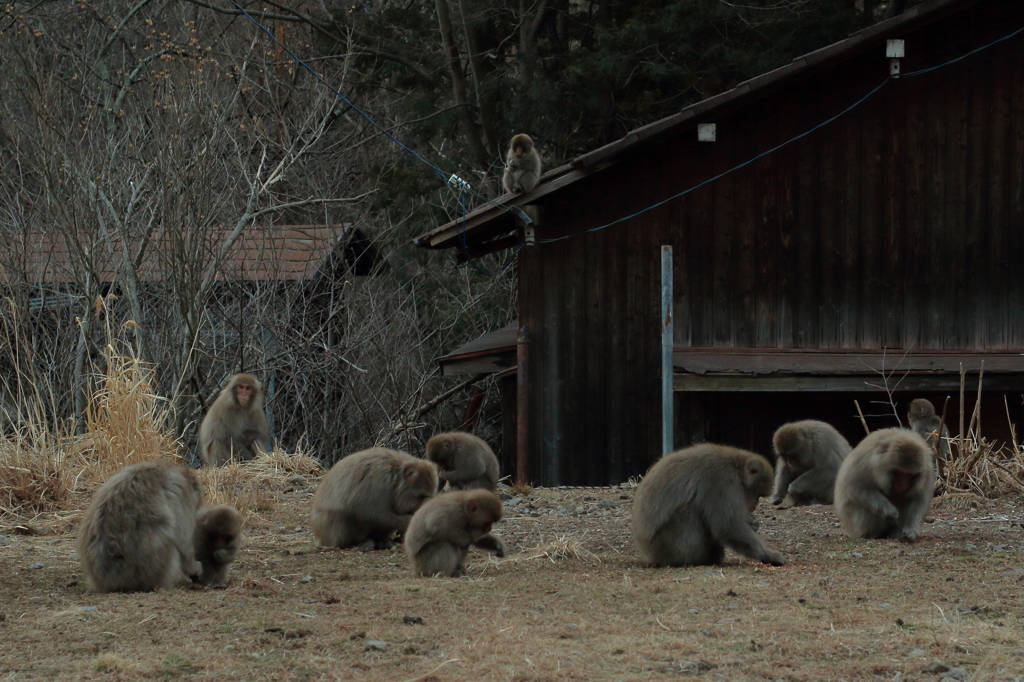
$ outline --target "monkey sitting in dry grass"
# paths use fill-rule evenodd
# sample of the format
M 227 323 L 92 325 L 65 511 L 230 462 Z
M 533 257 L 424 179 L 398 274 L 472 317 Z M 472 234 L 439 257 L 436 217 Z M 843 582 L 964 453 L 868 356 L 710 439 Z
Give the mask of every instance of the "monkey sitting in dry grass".
M 98 592 L 145 591 L 171 587 L 183 575 L 196 580 L 203 570 L 195 558 L 193 542 L 196 514 L 203 497 L 201 485 L 191 470 L 165 463 L 145 462 L 123 468 L 103 484 L 94 496 L 83 517 L 78 531 L 77 552 L 90 589 Z
M 204 585 L 214 587 L 226 587 L 229 565 L 234 561 L 240 551 L 241 545 L 243 520 L 238 511 L 232 506 L 224 504 L 201 508 L 196 518 L 196 528 L 194 538 L 195 555 L 202 567 L 202 572 L 197 581 Z
M 645 562 L 661 566 L 707 565 L 721 563 L 726 546 L 751 559 L 776 566 L 784 566 L 785 560 L 780 553 L 766 548 L 756 532 L 758 525 L 752 514 L 760 497 L 770 495 L 774 473 L 767 460 L 754 453 L 721 445 L 701 444 L 665 456 L 651 468 L 636 490 L 632 514 L 632 527 L 636 546 Z
M 480 488 L 495 492 L 499 477 L 499 463 L 493 452 L 486 442 L 474 435 L 463 432 L 450 432 L 435 435 L 427 441 L 425 457 L 437 465 L 440 471 L 439 475 L 442 485 L 446 481 L 453 490 L 464 490 Z
M 264 394 L 261 383 L 250 374 L 236 374 L 230 378 L 209 409 L 199 428 L 200 456 L 205 466 L 220 466 L 233 458 L 240 461 L 252 460 L 260 449 L 266 448 L 269 437 L 269 426 L 263 407 Z
M 771 503 L 787 507 L 815 504 L 832 504 L 836 477 L 844 459 L 851 450 L 849 443 L 835 428 L 824 422 L 812 420 L 804 420 L 783 425 L 774 433 L 773 448 L 778 457 L 775 486 Z
M 883 538 L 890 537 L 911 542 L 919 537 L 921 525 L 930 506 L 933 494 L 935 477 L 932 450 L 921 436 L 907 429 L 888 428 L 871 433 L 848 455 L 838 474 L 835 490 L 836 509 L 844 533 L 851 538 Z
M 453 492 L 443 493 L 429 500 L 413 515 L 405 540 L 405 550 L 413 565 L 413 572 L 419 576 L 430 576 L 439 575 L 457 577 L 465 576 L 465 559 L 471 545 L 493 552 L 499 557 L 505 556 L 506 550 L 503 541 L 491 532 L 493 524 L 502 518 L 503 513 L 501 501 L 488 490 L 473 490 L 466 492 Z
M 375 549 L 390 549 L 394 544 L 391 538 L 395 532 L 403 535 L 416 509 L 437 492 L 438 476 L 435 464 L 398 451 L 381 448 L 372 448 L 347 456 L 336 463 L 324 477 L 314 495 L 311 518 L 312 531 L 321 545 L 342 548 L 353 546 L 371 540 Z

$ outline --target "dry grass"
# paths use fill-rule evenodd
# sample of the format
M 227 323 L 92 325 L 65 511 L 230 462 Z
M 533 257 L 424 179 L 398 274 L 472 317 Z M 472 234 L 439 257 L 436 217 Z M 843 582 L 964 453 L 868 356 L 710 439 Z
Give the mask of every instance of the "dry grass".
M 177 442 L 172 435 L 165 401 L 152 391 L 151 370 L 131 354 L 118 352 L 113 341 L 105 347 L 103 359 L 106 371 L 91 380 L 83 433 L 76 436 L 71 422 L 53 423 L 44 416 L 51 413 L 44 403 L 44 392 L 34 388 L 22 396 L 16 419 L 8 416 L 15 426 L 0 441 L 0 503 L 6 511 L 22 513 L 66 510 L 80 504 L 80 496 L 96 487 L 122 467 L 137 462 L 155 460 L 180 461 Z
M 94 377 L 85 416 L 85 432 L 73 442 L 70 448 L 90 483 L 102 482 L 125 466 L 140 462 L 161 460 L 181 463 L 179 444 L 173 435 L 172 415 L 166 400 L 154 393 L 151 369 L 130 353 L 119 353 L 112 341 L 104 348 L 104 374 Z
M 940 469 L 938 492 L 943 495 L 962 496 L 968 495 L 986 498 L 993 498 L 1024 493 L 1024 447 L 1017 442 L 1014 423 L 1010 417 L 1008 403 L 1006 409 L 1012 441 L 1005 444 L 991 443 L 980 433 L 981 413 L 982 376 L 979 377 L 975 410 L 968 420 L 963 412 L 959 417 L 959 423 L 964 432 L 949 439 L 950 451 L 949 461 L 939 463 Z M 961 404 L 963 404 L 963 390 L 961 390 Z
M 43 415 L 47 414 L 40 390 L 30 390 L 17 409 L 28 418 L 20 418 L 9 434 L 0 439 L 0 509 L 14 515 L 38 514 L 81 509 L 89 494 L 122 467 L 144 461 L 182 462 L 181 445 L 173 435 L 173 418 L 166 400 L 154 393 L 151 370 L 125 345 L 111 338 L 103 351 L 104 372 L 91 378 L 83 432 L 75 436 L 71 424 L 49 424 Z M 319 474 L 320 466 L 315 460 L 301 453 L 291 454 L 277 448 L 251 461 L 199 472 L 210 503 L 230 503 L 240 510 L 261 513 L 273 509 L 275 493 L 283 492 L 299 480 Z
M 71 531 L 49 536 L 12 536 L 0 550 L 0 616 L 6 647 L 0 655 L 0 670 L 12 679 L 331 681 L 374 682 L 643 682 L 685 679 L 738 682 L 937 681 L 926 669 L 935 660 L 964 669 L 972 682 L 1010 682 L 1024 672 L 1024 630 L 1020 527 L 1024 514 L 1013 500 L 979 501 L 976 508 L 959 514 L 936 510 L 919 543 L 849 540 L 837 532 L 833 507 L 819 506 L 777 510 L 762 504 L 757 513 L 765 543 L 785 553 L 787 566 L 766 568 L 729 552 L 722 566 L 660 569 L 643 566 L 631 544 L 629 524 L 632 491 L 617 489 L 537 489 L 526 505 L 512 506 L 495 529 L 509 547 L 509 559 L 496 561 L 475 550 L 470 553 L 467 579 L 414 578 L 400 549 L 371 552 L 317 549 L 308 528 L 310 492 L 276 494 L 274 513 L 247 525 L 244 548 L 232 568 L 226 591 L 185 587 L 146 594 L 91 594 L 81 585 Z
M 230 504 L 243 512 L 265 513 L 274 510 L 276 495 L 297 488 L 305 488 L 312 483 L 312 477 L 320 475 L 321 467 L 316 460 L 302 453 L 288 453 L 276 447 L 269 453 L 261 453 L 253 460 L 242 462 L 233 461 L 225 466 L 199 469 L 198 475 L 205 485 L 206 504 Z
M 581 536 L 575 537 L 565 534 L 527 550 L 520 554 L 511 557 L 506 561 L 515 562 L 532 561 L 538 559 L 545 558 L 554 563 L 570 559 L 587 563 L 600 563 L 600 558 L 584 546 L 585 533 Z

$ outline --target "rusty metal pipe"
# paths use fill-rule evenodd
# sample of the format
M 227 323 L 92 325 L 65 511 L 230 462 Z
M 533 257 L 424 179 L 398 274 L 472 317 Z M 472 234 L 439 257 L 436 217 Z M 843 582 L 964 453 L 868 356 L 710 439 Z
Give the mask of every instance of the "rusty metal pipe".
M 517 424 L 516 447 L 516 484 L 527 485 L 527 449 L 528 427 L 528 358 L 529 352 L 528 325 L 521 325 L 517 339 Z

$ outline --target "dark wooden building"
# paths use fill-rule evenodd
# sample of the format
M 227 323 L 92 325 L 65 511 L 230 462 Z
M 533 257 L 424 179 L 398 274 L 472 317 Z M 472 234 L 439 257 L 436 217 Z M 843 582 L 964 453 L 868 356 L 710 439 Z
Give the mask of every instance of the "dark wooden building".
M 536 224 L 524 228 L 510 211 L 490 205 L 419 238 L 422 247 L 466 250 L 470 257 L 526 240 L 518 255 L 519 315 L 529 343 L 524 388 L 526 477 L 539 484 L 608 484 L 642 473 L 662 454 L 661 245 L 672 246 L 674 440 L 677 447 L 704 440 L 737 444 L 768 454 L 772 432 L 782 422 L 804 418 L 826 418 L 855 442 L 864 434 L 852 400 L 859 400 L 873 429 L 892 424 L 912 397 L 931 397 L 941 411 L 945 395 L 953 395 L 946 421 L 958 433 L 960 369 L 968 370 L 969 417 L 980 366 L 986 363 L 982 426 L 990 437 L 1009 439 L 1009 423 L 1020 420 L 1024 373 L 1024 26 L 1024 3 L 1001 0 L 933 0 L 626 136 L 546 175 L 534 191 L 497 202 L 536 207 Z

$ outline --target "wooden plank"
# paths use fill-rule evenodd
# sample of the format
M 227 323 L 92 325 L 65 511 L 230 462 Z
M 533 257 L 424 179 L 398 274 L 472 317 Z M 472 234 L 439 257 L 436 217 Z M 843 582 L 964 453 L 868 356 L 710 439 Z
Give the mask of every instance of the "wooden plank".
M 448 248 L 457 246 L 462 230 L 473 231 L 472 242 L 481 240 L 481 234 L 476 233 L 474 229 L 485 224 L 488 235 L 506 228 L 501 226 L 486 225 L 490 222 L 508 220 L 508 216 L 515 216 L 516 212 L 511 207 L 523 207 L 533 204 L 536 200 L 592 175 L 604 169 L 607 165 L 599 165 L 585 170 L 572 170 L 553 180 L 543 182 L 530 192 L 512 195 L 506 194 L 469 212 L 463 220 L 461 216 L 415 239 L 415 243 L 421 246 L 432 248 Z
M 904 308 L 907 292 L 905 241 L 906 213 L 906 176 L 905 167 L 907 162 L 906 131 L 907 113 L 905 104 L 906 98 L 901 88 L 887 87 L 881 92 L 881 99 L 876 111 L 887 111 L 888 115 L 883 118 L 886 134 L 882 170 L 880 248 L 880 302 L 881 346 L 887 348 L 905 348 L 905 321 Z
M 867 375 L 855 377 L 849 376 L 807 377 L 798 376 L 776 377 L 733 377 L 713 375 L 685 375 L 676 373 L 674 386 L 677 391 L 692 392 L 705 392 L 708 397 L 737 392 L 837 392 L 841 391 L 862 392 L 879 392 L 880 377 Z M 951 374 L 941 375 L 909 375 L 900 382 L 899 390 L 904 393 L 927 391 L 955 392 L 959 390 L 959 376 Z M 1018 391 L 1024 377 L 1020 375 L 1007 376 L 997 375 L 990 376 L 986 373 L 985 381 L 986 391 L 1009 390 Z
M 732 347 L 736 345 L 734 314 L 737 299 L 735 266 L 737 242 L 736 226 L 734 220 L 735 182 L 731 174 L 713 183 L 713 222 L 711 226 L 714 242 L 714 250 L 711 275 L 713 280 L 712 308 L 709 312 L 713 322 L 713 346 Z M 734 155 L 732 151 L 735 140 L 733 126 L 718 124 L 718 141 L 709 144 L 716 145 L 714 172 L 720 172 L 726 169 Z
M 770 353 L 740 350 L 709 349 L 703 352 L 687 349 L 676 349 L 673 355 L 673 362 L 678 369 L 698 374 L 728 371 L 747 373 L 769 374 L 782 372 L 795 373 L 864 373 L 895 370 L 901 371 L 958 372 L 961 366 L 970 371 L 977 371 L 984 360 L 986 372 L 1024 372 L 1024 355 L 1017 353 L 936 352 L 926 353 L 908 353 L 904 351 L 779 351 Z
M 672 390 L 672 381 L 673 369 L 672 354 L 674 330 L 673 314 L 674 302 L 674 276 L 673 249 L 671 245 L 661 245 L 661 312 L 660 316 L 661 330 L 661 363 L 660 372 L 661 394 L 661 412 L 662 440 L 661 455 L 672 451 L 674 440 L 674 408 Z
M 613 227 L 587 236 L 586 273 L 586 309 L 587 337 L 576 351 L 587 355 L 585 394 L 586 413 L 584 420 L 584 432 L 579 440 L 584 443 L 587 461 L 585 469 L 588 485 L 610 484 L 608 466 L 611 456 L 607 435 L 612 395 L 609 389 L 609 378 L 616 373 L 615 367 L 621 356 L 615 356 L 610 351 L 614 322 L 610 320 L 611 301 L 620 297 L 619 290 L 610 285 L 608 264 L 615 256 L 612 233 Z M 579 206 L 590 221 L 594 219 L 592 204 Z
M 626 365 L 628 332 L 627 299 L 627 245 L 629 233 L 626 226 L 616 226 L 607 230 L 607 284 L 608 294 L 606 308 L 608 331 L 608 365 L 602 369 L 607 372 L 608 410 L 606 455 L 607 463 L 607 480 L 612 483 L 624 480 L 624 453 L 628 446 L 627 426 L 621 416 L 626 414 L 626 405 L 630 399 L 628 393 L 632 384 L 629 375 L 630 368 Z
M 516 436 L 517 432 L 517 380 L 516 375 L 512 374 L 498 379 L 498 385 L 502 416 L 502 438 L 499 459 L 501 476 L 511 476 L 515 480 L 517 444 Z
M 689 212 L 687 224 L 685 228 L 689 247 L 684 255 L 688 264 L 687 276 L 689 296 L 691 339 L 690 345 L 697 347 L 707 347 L 715 345 L 713 308 L 714 304 L 716 256 L 715 223 L 715 185 L 708 185 L 688 195 Z M 710 161 L 713 143 L 704 143 L 698 147 L 694 168 L 701 168 L 703 173 L 709 172 L 713 167 Z M 690 173 L 691 180 L 696 181 L 700 176 Z
M 861 302 L 863 270 L 862 243 L 863 236 L 860 232 L 863 176 L 863 123 L 866 110 L 862 105 L 831 125 L 838 126 L 834 132 L 840 148 L 836 155 L 841 162 L 836 174 L 839 185 L 836 192 L 840 205 L 837 225 L 839 230 L 838 241 L 842 280 L 837 288 L 839 299 L 837 317 L 839 327 L 837 331 L 838 348 L 857 348 L 861 340 L 860 325 L 865 314 Z
M 757 275 L 755 261 L 755 221 L 758 178 L 758 164 L 752 164 L 719 181 L 732 183 L 734 196 L 732 216 L 733 232 L 736 239 L 736 248 L 731 275 L 733 296 L 730 304 L 733 310 L 733 345 L 740 347 L 754 347 L 758 345 L 756 335 L 756 307 L 755 292 Z M 757 132 L 760 122 L 760 110 L 756 113 L 734 118 L 735 123 L 731 126 L 734 139 L 730 140 L 730 165 L 736 165 L 756 155 L 757 145 Z
M 1007 77 L 1010 88 L 1010 122 L 1009 167 L 1007 206 L 1007 219 L 1004 229 L 1008 230 L 1007 253 L 1011 265 L 1005 285 L 1008 292 L 1007 309 L 1010 315 L 1009 332 L 1009 344 L 1011 348 L 1024 348 L 1024 284 L 1021 265 L 1024 258 L 1024 173 L 1024 83 L 1024 57 L 1019 46 L 1021 39 L 1018 35 L 1016 49 L 1005 43 L 998 54 L 1009 67 Z
M 571 239 L 537 246 L 543 256 L 544 284 L 541 292 L 543 314 L 542 319 L 543 331 L 541 344 L 530 344 L 530 380 L 540 384 L 534 387 L 541 396 L 542 416 L 535 427 L 541 430 L 541 458 L 539 474 L 539 484 L 548 486 L 562 484 L 563 443 L 565 406 L 565 394 L 562 374 L 567 350 L 565 312 L 562 303 L 566 282 L 565 273 Z
M 776 344 L 777 348 L 791 348 L 798 345 L 798 309 L 800 297 L 799 284 L 800 243 L 797 216 L 799 208 L 800 155 L 798 147 L 791 144 L 775 152 L 775 181 L 777 227 L 775 232 L 776 248 Z M 796 96 L 780 99 L 776 130 L 776 143 L 789 139 L 803 131 L 798 113 L 803 111 L 802 98 L 806 96 L 803 90 L 798 90 Z
M 985 348 L 1002 349 L 1015 348 L 1010 329 L 1010 316 L 1020 312 L 1009 310 L 1010 298 L 1007 285 L 1020 265 L 1010 260 L 1010 241 L 1012 233 L 1020 228 L 1009 225 L 1009 188 L 1010 176 L 1013 115 L 1011 109 L 1013 68 L 993 75 L 991 113 L 987 122 L 989 126 L 989 151 L 986 229 L 989 251 L 986 293 L 987 305 L 986 327 L 989 332 Z
M 926 337 L 924 329 L 924 295 L 927 290 L 926 273 L 926 249 L 925 204 L 927 200 L 925 189 L 926 168 L 925 159 L 928 142 L 925 132 L 926 116 L 928 105 L 928 86 L 922 79 L 909 79 L 902 84 L 906 115 L 905 214 L 904 259 L 905 297 L 904 310 L 904 349 L 922 348 Z
M 859 195 L 860 215 L 860 239 L 859 268 L 860 272 L 859 309 L 860 313 L 855 345 L 859 348 L 880 348 L 883 325 L 881 300 L 884 263 L 881 230 L 882 214 L 886 193 L 883 187 L 883 156 L 886 147 L 885 140 L 889 127 L 886 123 L 891 111 L 880 108 L 885 99 L 881 98 L 864 104 L 862 119 L 859 124 L 862 150 L 861 168 L 862 178 Z
M 514 350 L 511 354 L 479 356 L 448 362 L 442 364 L 442 375 L 447 376 L 456 376 L 470 374 L 493 373 L 515 366 L 516 362 Z
M 780 271 L 779 260 L 780 238 L 779 195 L 779 159 L 775 154 L 771 154 L 757 162 L 750 174 L 755 190 L 753 219 L 755 276 L 753 296 L 755 322 L 753 346 L 772 348 L 779 346 L 779 281 Z M 756 115 L 761 118 L 760 125 L 753 128 L 756 132 L 756 152 L 760 153 L 779 143 L 780 114 L 775 107 L 760 107 Z
M 819 213 L 819 238 L 821 245 L 821 260 L 815 267 L 821 268 L 820 287 L 818 291 L 820 311 L 819 326 L 819 348 L 840 348 L 840 311 L 845 272 L 841 253 L 843 236 L 839 233 L 841 202 L 844 196 L 840 186 L 842 179 L 839 166 L 842 162 L 842 149 L 836 129 L 842 122 L 837 122 L 817 134 L 820 152 L 820 178 L 818 190 L 820 194 Z M 821 89 L 819 99 L 819 112 L 835 112 L 839 107 L 836 93 Z
M 943 208 L 945 223 L 940 244 L 942 266 L 937 278 L 943 283 L 940 304 L 942 308 L 942 347 L 951 350 L 969 347 L 967 342 L 966 289 L 967 180 L 967 124 L 970 89 L 969 84 L 973 79 L 978 65 L 974 60 L 968 62 L 956 65 L 950 73 L 945 100 L 945 108 L 947 147 L 944 162 L 945 170 L 943 182 L 945 201 Z M 981 68 L 990 69 L 989 64 Z
M 961 324 L 965 327 L 963 347 L 980 350 L 987 347 L 988 327 L 988 298 L 986 294 L 988 274 L 988 237 L 990 230 L 986 228 L 987 200 L 987 167 L 991 142 L 989 138 L 988 112 L 991 107 L 992 68 L 979 68 L 972 62 L 968 82 L 969 113 L 966 123 L 966 163 L 964 244 L 964 282 L 957 287 L 963 289 Z
M 798 241 L 798 270 L 797 335 L 796 346 L 802 348 L 820 348 L 820 319 L 821 281 L 823 266 L 823 255 L 821 247 L 821 230 L 819 226 L 820 176 L 820 141 L 823 132 L 819 131 L 796 143 L 798 154 L 798 208 L 797 219 Z M 805 129 L 811 119 L 805 112 L 800 119 L 801 128 Z
M 551 378 L 561 384 L 562 408 L 560 468 L 557 480 L 562 484 L 578 485 L 589 484 L 591 473 L 589 461 L 593 459 L 586 446 L 587 360 L 592 351 L 586 315 L 587 295 L 587 253 L 592 242 L 592 235 L 578 235 L 565 241 L 564 279 L 559 293 L 561 318 L 565 331 L 559 351 L 562 370 L 559 376 Z
M 543 252 L 539 246 L 528 246 L 520 250 L 517 259 L 518 302 L 520 325 L 527 325 L 530 356 L 540 358 L 544 331 L 543 326 L 542 292 L 544 285 L 544 272 L 541 266 Z M 540 465 L 542 458 L 543 437 L 540 426 L 544 413 L 543 393 L 532 361 L 525 378 L 528 404 L 527 409 L 527 436 L 526 440 L 527 462 L 527 481 L 535 484 L 540 482 Z M 516 382 L 523 381 L 524 377 L 519 375 Z
M 948 70 L 941 69 L 925 77 L 929 86 L 926 103 L 925 132 L 927 143 L 924 155 L 926 167 L 926 177 L 924 197 L 924 242 L 923 246 L 924 264 L 921 295 L 923 300 L 922 320 L 924 333 L 920 348 L 939 349 L 944 347 L 943 336 L 944 301 L 947 293 L 945 272 L 948 268 L 950 255 L 945 244 L 948 235 L 946 229 L 946 181 L 948 170 L 947 158 L 949 145 L 947 89 L 951 87 Z

